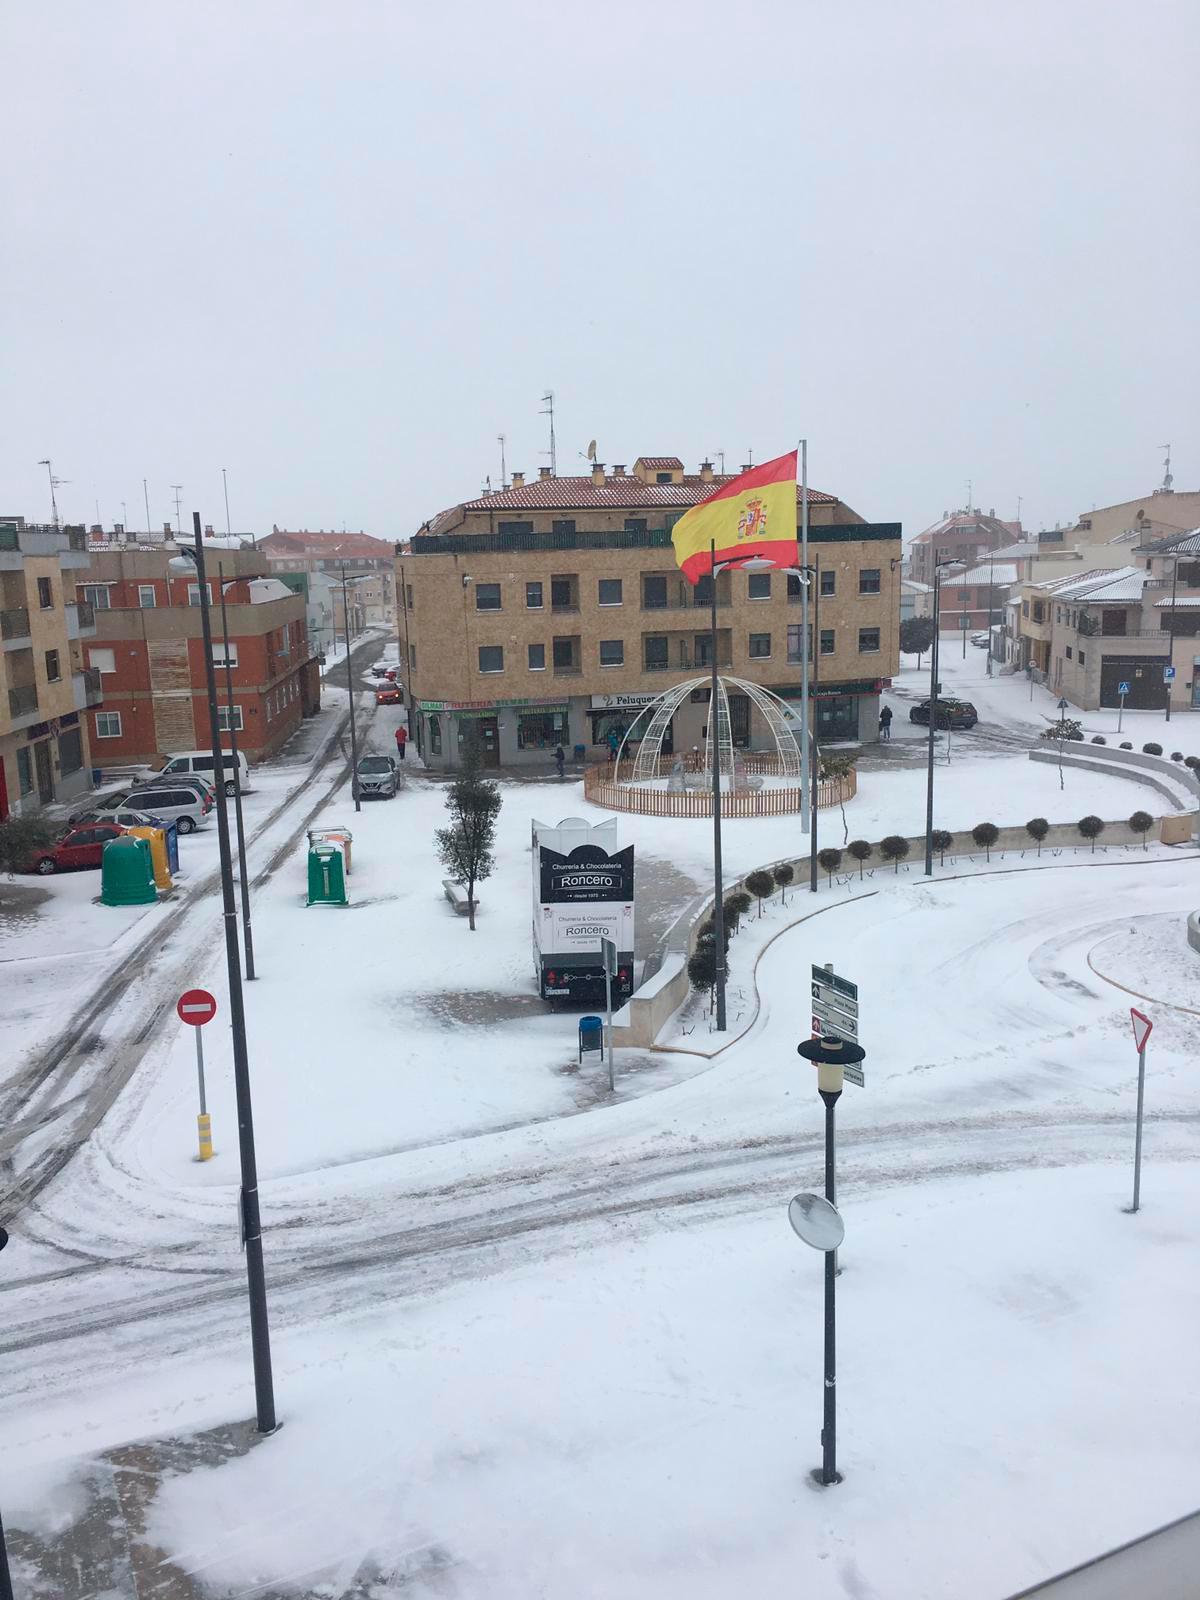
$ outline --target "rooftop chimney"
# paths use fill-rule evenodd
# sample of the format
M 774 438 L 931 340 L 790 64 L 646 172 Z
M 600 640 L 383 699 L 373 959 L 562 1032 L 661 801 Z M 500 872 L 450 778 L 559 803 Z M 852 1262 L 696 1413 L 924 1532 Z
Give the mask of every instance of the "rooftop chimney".
M 524 486 L 524 471 L 514 471 L 511 476 L 511 488 L 520 488 Z
M 591 476 L 593 485 L 599 489 L 605 485 L 605 471 L 604 464 L 597 461 L 593 463 Z
M 551 476 L 551 468 L 547 466 L 541 466 L 539 469 L 539 480 L 549 479 Z
M 700 478 L 702 482 L 711 482 L 713 479 L 713 470 L 711 461 L 705 460 L 700 465 Z
M 173 533 L 172 526 L 169 521 L 163 523 L 163 534 L 164 538 L 170 539 Z
M 751 463 L 743 463 L 739 469 L 742 474 L 752 470 L 753 464 Z
M 205 525 L 203 531 L 203 537 L 208 538 L 213 537 L 213 525 Z
M 626 469 L 624 464 L 614 464 L 613 471 L 613 477 L 624 477 L 626 473 Z

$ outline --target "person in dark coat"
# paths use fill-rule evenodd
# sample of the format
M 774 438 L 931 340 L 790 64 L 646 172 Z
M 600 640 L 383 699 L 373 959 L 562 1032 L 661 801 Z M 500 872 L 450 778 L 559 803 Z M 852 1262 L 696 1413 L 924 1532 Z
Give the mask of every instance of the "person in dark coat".
M 889 705 L 885 704 L 880 712 L 879 727 L 880 739 L 885 742 L 890 741 L 890 735 L 893 713 Z

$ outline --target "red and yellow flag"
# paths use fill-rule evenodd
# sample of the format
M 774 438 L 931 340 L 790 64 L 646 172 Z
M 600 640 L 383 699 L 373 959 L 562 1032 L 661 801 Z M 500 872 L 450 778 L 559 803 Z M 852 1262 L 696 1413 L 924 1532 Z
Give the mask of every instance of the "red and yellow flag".
M 778 567 L 792 567 L 798 564 L 796 490 L 797 451 L 793 451 L 744 472 L 686 513 L 673 527 L 672 540 L 677 563 L 692 584 L 710 573 L 712 561 L 711 547 L 715 542 L 715 559 L 718 566 L 738 566 L 747 561 L 768 562 Z

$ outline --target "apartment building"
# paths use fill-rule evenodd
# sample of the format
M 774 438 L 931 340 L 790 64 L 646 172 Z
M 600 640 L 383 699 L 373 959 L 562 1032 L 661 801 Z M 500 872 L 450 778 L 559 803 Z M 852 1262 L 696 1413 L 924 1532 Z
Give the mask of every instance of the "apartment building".
M 944 512 L 942 518 L 914 537 L 909 547 L 907 576 L 926 584 L 933 584 L 935 563 L 945 560 L 963 562 L 971 569 L 986 560 L 988 551 L 996 551 L 1021 539 L 1021 522 L 998 519 L 993 509 L 986 515 L 975 509 L 969 508 L 953 512 Z
M 85 669 L 80 642 L 94 636 L 94 622 L 90 606 L 76 594 L 76 580 L 88 563 L 85 529 L 30 525 L 16 517 L 0 517 L 0 818 L 82 795 L 91 788 L 89 741 L 84 712 L 101 701 L 99 676 Z
M 340 533 L 317 530 L 285 530 L 273 526 L 272 533 L 257 542 L 272 572 L 300 572 L 325 573 L 338 582 L 344 567 L 349 575 L 368 575 L 349 599 L 351 628 L 370 626 L 391 626 L 395 620 L 394 565 L 395 544 L 360 532 Z M 344 630 L 340 594 L 335 596 L 339 631 Z
M 715 474 L 709 461 L 690 474 L 675 456 L 644 456 L 627 468 L 597 464 L 587 477 L 556 477 L 546 469 L 529 484 L 516 472 L 511 487 L 457 505 L 430 519 L 397 557 L 402 642 L 413 735 L 431 767 L 454 767 L 467 730 L 474 728 L 489 766 L 545 763 L 557 745 L 591 758 L 602 757 L 611 733 L 624 734 L 640 708 L 673 684 L 710 670 L 710 588 L 707 579 L 693 588 L 675 565 L 670 529 L 683 513 L 733 476 Z M 858 742 L 876 737 L 880 691 L 898 667 L 900 526 L 867 523 L 834 495 L 810 490 L 810 559 L 820 568 L 809 629 L 818 642 L 815 672 L 817 730 L 825 742 Z M 799 702 L 802 665 L 799 576 L 782 570 L 747 572 L 720 573 L 716 581 L 718 667 Z M 700 682 L 674 718 L 664 749 L 686 750 L 703 740 L 708 691 Z M 748 748 L 769 747 L 769 738 L 747 696 L 730 695 L 735 744 Z
M 88 664 L 103 685 L 103 708 L 90 713 L 93 759 L 98 767 L 136 763 L 159 764 L 173 752 L 211 747 L 199 587 L 193 562 L 174 543 L 151 547 L 105 545 L 94 549 L 81 591 L 96 613 L 95 637 L 87 647 Z M 240 747 L 252 763 L 275 752 L 319 705 L 319 669 L 308 640 L 304 597 L 268 574 L 265 561 L 254 549 L 214 546 L 205 555 L 220 700 L 225 701 L 225 650 L 220 613 L 221 584 L 225 586 L 234 705 L 233 720 Z M 228 725 L 228 709 L 221 703 L 221 726 Z

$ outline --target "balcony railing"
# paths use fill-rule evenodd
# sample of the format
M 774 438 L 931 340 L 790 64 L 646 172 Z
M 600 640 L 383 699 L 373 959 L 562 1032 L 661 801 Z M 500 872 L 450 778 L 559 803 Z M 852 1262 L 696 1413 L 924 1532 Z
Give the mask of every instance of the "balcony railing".
M 649 602 L 643 599 L 641 607 L 642 612 L 708 612 L 711 608 L 711 601 L 707 599 L 701 600 L 683 597 L 677 599 L 665 601 L 661 603 Z M 731 598 L 717 596 L 717 611 L 728 609 L 732 603 Z
M 19 531 L 16 526 L 11 524 L 2 524 L 0 528 L 0 551 L 11 552 L 20 551 Z
M 0 611 L 0 638 L 7 640 L 21 639 L 30 637 L 29 613 L 26 607 L 16 607 Z
M 11 717 L 15 718 L 27 715 L 37 710 L 38 704 L 38 698 L 36 685 L 9 688 L 8 694 Z
M 95 628 L 95 609 L 90 603 L 78 599 L 74 604 L 80 628 Z
M 101 674 L 98 669 L 90 668 L 85 668 L 83 674 L 85 685 L 85 694 L 87 706 L 94 706 L 103 702 L 103 694 Z

